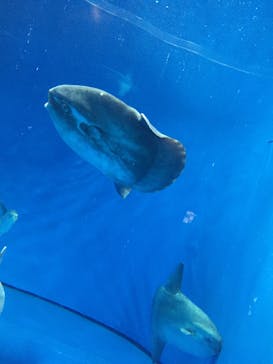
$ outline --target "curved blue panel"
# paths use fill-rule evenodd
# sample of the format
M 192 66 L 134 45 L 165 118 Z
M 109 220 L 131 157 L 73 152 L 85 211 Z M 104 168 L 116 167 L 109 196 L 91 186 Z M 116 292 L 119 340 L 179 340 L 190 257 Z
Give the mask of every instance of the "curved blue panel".
M 103 364 L 108 363 L 150 363 L 149 357 L 142 351 L 124 337 L 118 334 L 106 327 L 98 323 L 54 303 L 40 298 L 9 286 L 5 286 L 7 302 L 1 321 L 0 336 L 1 336 L 0 353 L 0 361 L 6 364 L 19 363 L 85 363 L 95 362 Z
M 157 286 L 164 282 L 178 260 L 185 263 L 183 291 L 210 315 L 222 334 L 224 342 L 219 364 L 226 364 L 270 362 L 272 355 L 272 320 L 270 315 L 272 303 L 272 171 L 273 167 L 272 80 L 272 25 L 268 16 L 268 3 L 259 2 L 205 4 L 198 2 L 177 3 L 157 2 L 111 2 L 119 12 L 112 15 L 85 1 L 26 0 L 21 5 L 16 1 L 0 2 L 1 147 L 0 166 L 0 198 L 8 207 L 18 210 L 19 218 L 12 230 L 1 238 L 1 243 L 9 246 L 1 268 L 1 280 L 63 304 L 100 321 L 128 336 L 150 350 L 150 318 L 152 297 Z M 132 193 L 125 201 L 119 197 L 111 183 L 96 170 L 76 156 L 60 139 L 43 107 L 49 88 L 62 83 L 82 84 L 99 87 L 113 93 L 145 114 L 159 130 L 182 141 L 188 151 L 186 169 L 173 185 L 160 192 L 152 194 Z M 189 52 L 165 41 L 162 34 L 182 38 L 197 44 L 222 62 L 247 71 L 240 72 Z M 201 363 L 198 359 L 187 357 L 168 347 L 162 357 L 163 363 Z M 121 9 L 144 19 L 144 28 L 125 19 Z

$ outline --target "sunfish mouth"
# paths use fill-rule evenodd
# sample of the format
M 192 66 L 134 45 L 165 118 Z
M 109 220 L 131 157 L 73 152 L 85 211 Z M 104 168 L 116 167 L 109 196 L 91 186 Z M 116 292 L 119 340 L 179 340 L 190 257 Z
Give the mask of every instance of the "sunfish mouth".
M 55 89 L 56 88 L 51 88 L 50 90 L 49 88 L 48 95 L 48 100 L 44 105 L 45 109 L 46 108 L 52 104 L 56 103 L 61 102 L 60 94 L 59 96 Z
M 45 102 L 44 107 L 47 108 L 54 105 L 60 104 L 60 103 L 64 102 L 64 101 L 62 97 L 58 91 L 58 88 L 54 87 L 50 89 L 49 88 L 48 95 L 48 100 L 49 101 Z

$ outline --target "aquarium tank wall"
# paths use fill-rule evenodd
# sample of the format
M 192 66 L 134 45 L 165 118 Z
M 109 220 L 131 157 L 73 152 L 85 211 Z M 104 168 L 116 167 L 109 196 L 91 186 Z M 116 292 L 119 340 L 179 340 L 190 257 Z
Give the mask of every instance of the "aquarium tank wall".
M 7 0 L 0 3 L 1 144 L 0 165 L 0 232 L 1 254 L 0 280 L 6 295 L 0 322 L 0 363 L 153 363 L 171 364 L 182 363 L 257 364 L 273 364 L 273 317 L 271 313 L 273 291 L 272 198 L 273 174 L 273 45 L 272 4 L 267 1 L 174 1 L 59 0 L 23 1 Z M 184 309 L 181 297 L 189 299 L 208 316 L 217 329 L 222 340 L 218 355 L 198 355 L 197 344 L 212 345 L 205 329 L 195 317 L 197 308 Z M 159 286 L 171 296 L 167 308 L 156 310 L 155 292 Z M 77 85 L 100 89 L 63 89 L 55 88 L 61 85 Z M 153 331 L 157 334 L 159 356 L 155 360 Z M 170 276 L 183 263 L 183 274 Z M 13 210 L 12 221 L 5 214 Z

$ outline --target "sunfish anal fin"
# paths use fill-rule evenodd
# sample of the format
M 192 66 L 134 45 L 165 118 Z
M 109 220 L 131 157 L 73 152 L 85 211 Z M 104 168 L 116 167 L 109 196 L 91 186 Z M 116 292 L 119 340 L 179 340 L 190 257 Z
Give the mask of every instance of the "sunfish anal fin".
M 175 270 L 169 278 L 169 279 L 165 287 L 168 291 L 174 294 L 181 290 L 181 286 L 183 275 L 183 270 L 184 266 L 183 263 L 179 263 Z
M 115 187 L 118 193 L 121 197 L 125 199 L 131 191 L 132 189 L 129 187 L 116 183 L 115 182 Z

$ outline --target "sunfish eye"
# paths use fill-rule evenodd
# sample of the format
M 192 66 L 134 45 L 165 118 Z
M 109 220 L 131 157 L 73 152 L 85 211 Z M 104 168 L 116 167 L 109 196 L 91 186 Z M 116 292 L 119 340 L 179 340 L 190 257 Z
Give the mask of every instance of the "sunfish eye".
M 65 102 L 61 102 L 61 106 L 62 110 L 66 113 L 69 113 L 70 112 L 70 108 Z
M 214 340 L 212 338 L 208 337 L 206 337 L 205 340 L 210 343 L 214 343 Z

